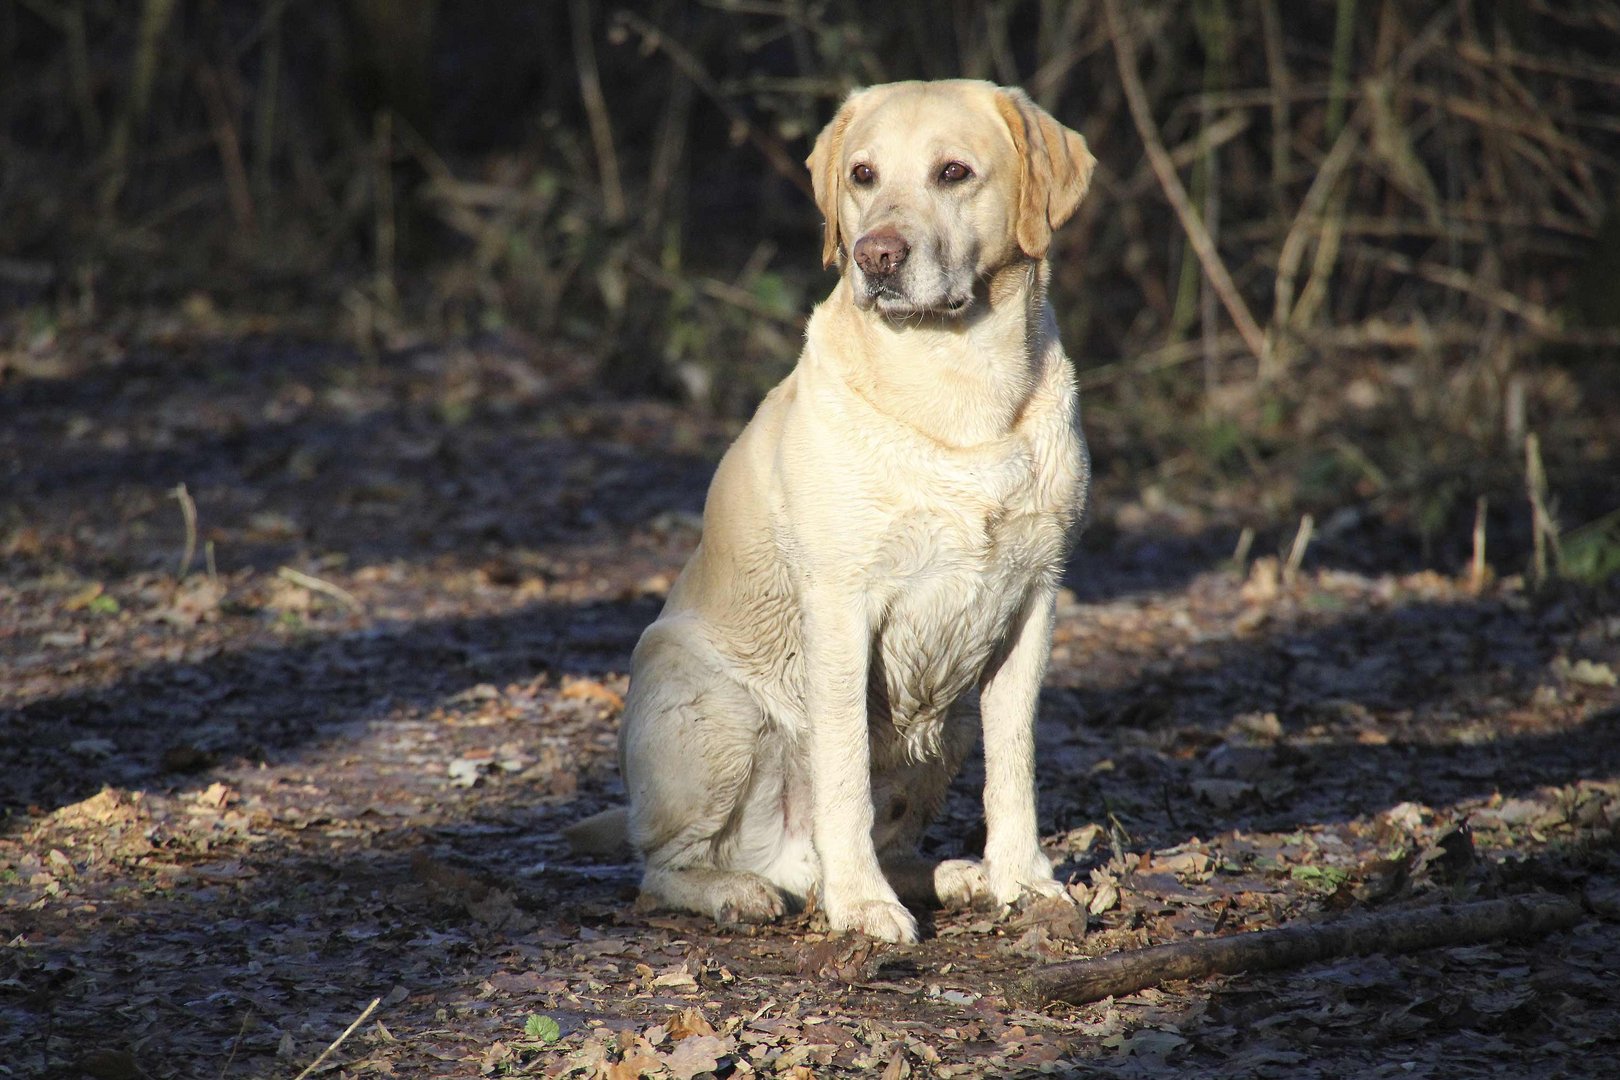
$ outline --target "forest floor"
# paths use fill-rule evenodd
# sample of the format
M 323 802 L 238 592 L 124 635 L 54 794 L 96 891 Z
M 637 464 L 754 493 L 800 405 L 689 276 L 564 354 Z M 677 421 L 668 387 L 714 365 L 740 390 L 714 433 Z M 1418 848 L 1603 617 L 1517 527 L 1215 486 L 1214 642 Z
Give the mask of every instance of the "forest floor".
M 1488 581 L 1413 564 L 1409 540 L 1364 521 L 1351 540 L 1326 533 L 1294 573 L 1271 536 L 1233 566 L 1237 527 L 1114 480 L 1101 450 L 1095 524 L 1077 549 L 1061 601 L 1039 735 L 1042 832 L 1082 908 L 924 914 L 925 941 L 896 948 L 829 936 L 814 912 L 756 929 L 639 908 L 634 864 L 571 859 L 558 830 L 621 799 L 613 748 L 631 648 L 696 541 L 704 487 L 736 425 L 592 392 L 590 365 L 505 338 L 362 355 L 320 341 L 156 329 L 128 347 L 115 336 L 39 337 L 0 365 L 0 1077 L 297 1077 L 377 998 L 381 1002 L 314 1073 L 337 1076 L 1086 1076 L 1330 1077 L 1620 1076 L 1620 606 L 1613 589 L 1530 588 L 1508 567 Z M 1330 960 L 1292 971 L 1173 983 L 1085 1006 L 1020 1007 L 1006 991 L 1031 966 L 1163 942 L 1542 890 L 1576 898 L 1586 914 L 1575 928 L 1542 939 Z M 972 853 L 983 828 L 971 766 L 927 842 L 941 856 Z

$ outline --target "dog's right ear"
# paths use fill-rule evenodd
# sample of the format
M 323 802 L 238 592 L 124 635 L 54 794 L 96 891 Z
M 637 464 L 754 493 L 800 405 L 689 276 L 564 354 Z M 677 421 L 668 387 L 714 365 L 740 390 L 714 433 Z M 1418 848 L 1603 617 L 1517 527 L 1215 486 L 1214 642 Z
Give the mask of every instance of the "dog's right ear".
M 824 218 L 823 268 L 831 268 L 836 265 L 842 242 L 838 220 L 838 205 L 844 181 L 842 158 L 844 136 L 853 116 L 858 91 L 846 99 L 835 116 L 820 133 L 806 162 L 810 173 L 815 201 Z

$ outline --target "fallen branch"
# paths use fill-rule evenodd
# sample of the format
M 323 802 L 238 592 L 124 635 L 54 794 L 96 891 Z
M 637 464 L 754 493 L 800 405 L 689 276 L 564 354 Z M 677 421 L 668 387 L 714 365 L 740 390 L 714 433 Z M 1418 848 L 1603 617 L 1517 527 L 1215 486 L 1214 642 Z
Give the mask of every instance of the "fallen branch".
M 1096 958 L 1042 966 L 1015 983 L 1011 996 L 1029 1004 L 1062 1001 L 1078 1004 L 1129 993 L 1168 981 L 1297 967 L 1331 958 L 1386 953 L 1404 953 L 1430 948 L 1543 935 L 1572 927 L 1583 915 L 1578 903 L 1561 896 L 1544 895 L 1384 913 L 1217 938 L 1199 938 Z

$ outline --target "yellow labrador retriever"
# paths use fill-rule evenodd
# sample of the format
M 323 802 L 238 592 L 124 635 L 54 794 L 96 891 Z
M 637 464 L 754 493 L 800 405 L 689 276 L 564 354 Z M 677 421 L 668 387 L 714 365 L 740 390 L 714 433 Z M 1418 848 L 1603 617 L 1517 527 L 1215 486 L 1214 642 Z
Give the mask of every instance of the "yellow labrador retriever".
M 824 261 L 843 272 L 836 289 L 813 313 L 797 368 L 771 392 L 720 464 L 705 505 L 702 541 L 635 651 L 620 746 L 629 839 L 646 860 L 642 890 L 664 904 L 726 921 L 766 921 L 816 894 L 834 929 L 913 942 L 917 924 L 901 900 L 952 906 L 1064 893 L 1038 843 L 1034 783 L 1035 705 L 1049 650 L 1054 594 L 1089 479 L 1073 380 L 1046 294 L 1049 237 L 1084 197 L 1094 163 L 1083 139 L 1034 105 L 1023 92 L 972 80 L 882 85 L 854 93 L 818 138 L 808 164 L 825 225 Z M 985 859 L 924 863 L 915 846 L 982 725 L 985 754 Z

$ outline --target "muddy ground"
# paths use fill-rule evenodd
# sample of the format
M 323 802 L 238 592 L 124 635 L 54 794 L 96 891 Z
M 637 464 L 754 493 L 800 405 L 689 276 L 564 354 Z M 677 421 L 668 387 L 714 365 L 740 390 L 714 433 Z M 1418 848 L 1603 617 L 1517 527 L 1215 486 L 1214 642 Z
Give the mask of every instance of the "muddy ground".
M 1099 459 L 1099 508 L 1068 572 L 1040 727 L 1041 828 L 1082 909 L 924 915 L 924 942 L 892 948 L 831 937 L 813 912 L 767 928 L 729 928 L 637 906 L 633 864 L 570 859 L 559 827 L 618 800 L 614 740 L 631 648 L 693 544 L 707 476 L 735 427 L 664 404 L 604 399 L 577 358 L 507 338 L 402 347 L 368 358 L 333 344 L 248 333 L 163 334 L 129 347 L 116 335 L 39 338 L 10 352 L 0 388 L 0 1076 L 297 1077 L 377 999 L 381 1001 L 313 1076 L 1105 1076 L 1312 1077 L 1620 1076 L 1620 605 L 1612 588 L 1529 588 L 1511 564 L 1486 578 L 1413 560 L 1410 538 L 1370 521 L 1319 538 L 1295 573 L 1272 533 L 1233 566 L 1236 523 L 1133 490 Z M 1342 916 L 1541 892 L 1576 897 L 1585 913 L 1576 928 L 1544 938 L 1332 960 L 1289 972 L 1173 983 L 1093 1004 L 1021 1007 L 1006 991 L 1022 972 L 1055 960 Z M 928 843 L 941 856 L 972 853 L 982 826 L 971 767 Z

